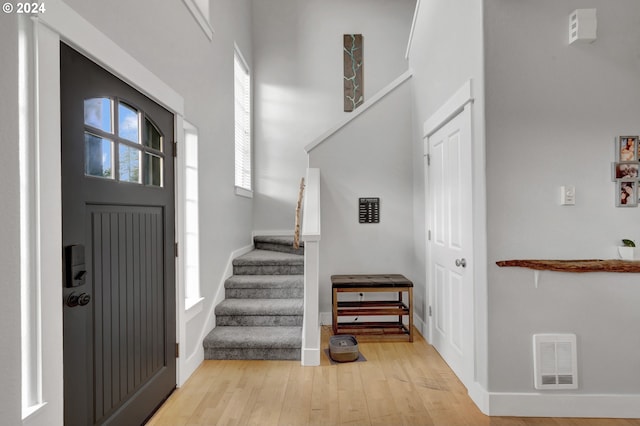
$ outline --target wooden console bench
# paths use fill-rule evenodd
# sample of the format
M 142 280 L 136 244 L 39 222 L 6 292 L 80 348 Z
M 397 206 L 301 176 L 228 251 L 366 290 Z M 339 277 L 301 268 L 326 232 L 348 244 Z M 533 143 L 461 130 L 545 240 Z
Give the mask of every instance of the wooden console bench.
M 396 274 L 388 275 L 331 275 L 332 286 L 333 326 L 333 334 L 352 334 L 375 340 L 394 340 L 413 341 L 413 310 L 412 297 L 413 283 L 402 275 Z M 397 299 L 391 300 L 349 301 L 338 301 L 338 295 L 345 292 L 350 293 L 365 293 L 374 292 L 397 293 Z M 374 321 L 342 322 L 337 321 L 342 316 L 353 316 L 357 317 L 376 316 L 394 316 L 394 321 Z M 403 320 L 404 316 L 408 317 L 407 325 Z M 407 295 L 406 300 L 402 299 L 405 291 Z

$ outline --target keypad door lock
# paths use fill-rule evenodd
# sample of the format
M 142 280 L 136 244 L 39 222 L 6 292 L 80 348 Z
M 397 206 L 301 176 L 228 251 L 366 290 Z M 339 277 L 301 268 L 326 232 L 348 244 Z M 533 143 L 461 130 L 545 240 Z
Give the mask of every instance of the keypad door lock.
M 87 272 L 85 264 L 85 249 L 84 245 L 71 245 L 65 247 L 64 252 L 65 274 L 65 286 L 68 288 L 72 288 L 84 285 L 86 282 L 87 276 Z

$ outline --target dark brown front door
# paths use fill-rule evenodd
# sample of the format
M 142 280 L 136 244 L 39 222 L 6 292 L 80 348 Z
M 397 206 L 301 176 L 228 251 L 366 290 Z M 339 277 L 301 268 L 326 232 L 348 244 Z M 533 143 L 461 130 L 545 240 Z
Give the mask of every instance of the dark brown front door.
M 172 391 L 176 384 L 175 333 L 174 210 L 173 115 L 169 112 L 71 48 L 61 43 L 61 81 L 63 252 L 64 356 L 64 391 L 65 425 L 138 425 L 143 423 Z

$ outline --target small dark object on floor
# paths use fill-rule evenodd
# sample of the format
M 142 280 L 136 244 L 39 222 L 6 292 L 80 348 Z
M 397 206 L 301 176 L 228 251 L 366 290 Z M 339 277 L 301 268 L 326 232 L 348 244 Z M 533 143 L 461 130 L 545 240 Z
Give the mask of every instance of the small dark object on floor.
M 332 360 L 339 362 L 350 362 L 358 360 L 359 353 L 358 344 L 354 335 L 335 335 L 330 337 L 329 344 L 329 353 Z
M 342 362 L 337 362 L 332 359 L 331 359 L 328 348 L 326 348 L 325 347 L 324 352 L 331 365 L 341 364 L 345 364 Z M 360 353 L 359 353 L 359 356 L 355 362 L 364 362 L 368 360 L 362 355 L 364 354 Z

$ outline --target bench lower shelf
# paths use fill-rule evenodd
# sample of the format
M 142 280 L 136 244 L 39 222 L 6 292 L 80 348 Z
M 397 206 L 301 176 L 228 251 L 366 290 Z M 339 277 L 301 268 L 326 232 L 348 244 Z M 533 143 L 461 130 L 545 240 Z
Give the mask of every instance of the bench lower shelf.
M 332 280 L 333 330 L 334 334 L 350 334 L 357 335 L 359 340 L 382 341 L 413 341 L 413 326 L 412 291 L 413 283 L 401 275 L 333 275 Z M 369 301 L 338 301 L 339 293 L 369 293 L 394 293 L 398 296 L 390 297 L 390 299 Z M 365 317 L 373 317 L 378 316 L 393 317 L 394 320 L 386 321 L 367 321 Z M 353 322 L 340 322 L 339 317 L 364 317 L 361 321 Z M 407 317 L 407 324 L 402 320 Z M 405 292 L 406 298 L 402 300 Z
M 335 334 L 350 334 L 357 335 L 357 340 L 362 341 L 372 340 L 375 341 L 381 340 L 392 341 L 412 341 L 412 335 L 408 327 L 401 322 L 391 322 L 381 321 L 379 322 L 339 322 L 335 330 Z

